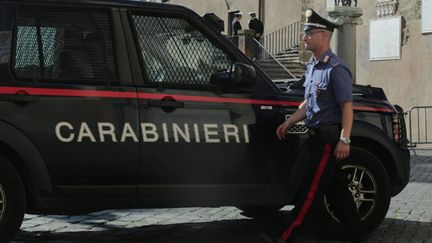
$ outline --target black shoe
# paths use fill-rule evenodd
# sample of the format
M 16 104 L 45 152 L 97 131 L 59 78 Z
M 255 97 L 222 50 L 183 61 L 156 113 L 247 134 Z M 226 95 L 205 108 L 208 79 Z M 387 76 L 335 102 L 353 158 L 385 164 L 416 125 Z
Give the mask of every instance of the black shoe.
M 258 235 L 261 240 L 266 243 L 285 243 L 285 241 L 279 238 L 277 239 L 273 239 L 269 236 L 266 234 L 262 233 Z

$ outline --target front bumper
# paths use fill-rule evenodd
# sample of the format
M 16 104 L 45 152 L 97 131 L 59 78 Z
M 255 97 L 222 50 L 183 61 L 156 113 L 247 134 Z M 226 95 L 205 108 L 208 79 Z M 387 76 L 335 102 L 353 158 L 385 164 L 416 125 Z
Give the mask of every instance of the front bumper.
M 395 156 L 395 161 L 397 172 L 398 177 L 396 183 L 393 183 L 392 190 L 392 196 L 396 196 L 398 194 L 405 188 L 409 181 L 411 166 L 411 162 L 410 164 L 411 158 L 410 153 L 408 149 L 402 149 L 402 148 L 398 150 L 397 156 Z

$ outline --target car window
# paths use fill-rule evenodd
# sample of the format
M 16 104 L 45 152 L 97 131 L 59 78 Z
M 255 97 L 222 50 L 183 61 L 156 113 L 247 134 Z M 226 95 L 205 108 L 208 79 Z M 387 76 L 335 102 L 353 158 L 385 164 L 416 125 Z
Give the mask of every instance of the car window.
M 135 34 L 141 56 L 143 69 L 148 83 L 163 83 L 171 85 L 206 86 L 210 86 L 210 78 L 211 74 L 217 71 L 230 69 L 235 61 L 221 49 L 212 42 L 205 34 L 184 18 L 174 15 L 163 15 L 153 16 L 149 14 L 137 13 L 132 13 L 131 17 Z
M 103 11 L 76 9 L 49 8 L 31 7 L 27 6 L 18 8 L 16 19 L 16 28 L 14 40 L 15 50 L 14 56 L 15 60 L 13 67 L 17 77 L 36 79 L 61 79 L 90 81 L 95 80 L 117 80 L 117 70 L 114 56 L 112 35 L 109 12 Z
M 9 63 L 10 51 L 11 44 L 11 40 L 12 32 L 10 31 L 0 31 L 0 64 L 2 64 Z
M 12 17 L 15 11 L 15 9 L 8 4 L 6 3 L 0 3 L 0 64 L 4 64 L 9 63 L 10 56 L 11 52 L 12 34 Z

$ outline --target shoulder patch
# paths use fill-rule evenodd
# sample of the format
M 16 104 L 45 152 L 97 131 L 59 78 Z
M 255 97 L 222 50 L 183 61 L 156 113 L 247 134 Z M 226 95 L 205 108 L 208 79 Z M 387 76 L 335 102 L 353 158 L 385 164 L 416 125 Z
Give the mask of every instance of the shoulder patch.
M 331 59 L 330 58 L 327 54 L 323 59 L 324 64 L 325 63 L 329 63 L 327 62 Z

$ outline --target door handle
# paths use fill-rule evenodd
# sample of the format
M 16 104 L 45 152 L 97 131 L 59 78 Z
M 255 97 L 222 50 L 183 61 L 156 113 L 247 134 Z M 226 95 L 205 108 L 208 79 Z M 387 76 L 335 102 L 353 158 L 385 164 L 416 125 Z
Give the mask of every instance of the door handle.
M 3 95 L 1 96 L 1 100 L 5 101 L 9 101 L 14 102 L 19 105 L 23 105 L 28 103 L 37 102 L 39 99 L 39 97 L 31 95 L 26 91 L 22 90 L 20 90 L 15 93 L 16 94 L 8 95 Z
M 180 102 L 175 100 L 173 97 L 169 96 L 165 96 L 160 100 L 148 100 L 147 102 L 147 106 L 150 107 L 160 107 L 164 112 L 169 113 L 174 111 L 179 108 L 184 108 L 184 102 Z
M 182 108 L 184 107 L 184 103 L 183 102 L 179 102 L 174 100 L 148 100 L 147 104 L 151 107 L 171 108 Z

